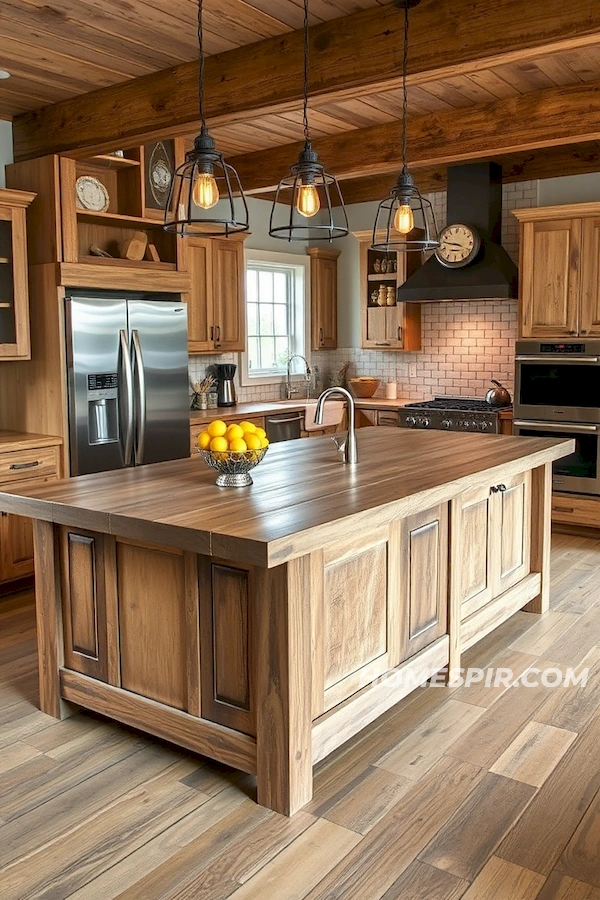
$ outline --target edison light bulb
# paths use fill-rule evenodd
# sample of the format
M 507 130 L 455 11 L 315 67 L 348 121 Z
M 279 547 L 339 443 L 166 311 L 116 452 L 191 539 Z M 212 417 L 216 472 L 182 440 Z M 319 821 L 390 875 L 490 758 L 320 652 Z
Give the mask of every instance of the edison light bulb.
M 316 186 L 313 184 L 301 185 L 298 191 L 297 203 L 296 206 L 298 213 L 307 218 L 311 217 L 317 214 L 321 206 Z
M 202 209 L 210 209 L 216 205 L 219 199 L 219 193 L 216 181 L 212 173 L 200 173 L 197 178 L 193 187 L 192 196 L 194 203 Z
M 414 218 L 412 210 L 410 206 L 406 204 L 403 204 L 398 206 L 394 219 L 394 226 L 395 230 L 402 234 L 407 234 L 413 230 L 414 226 Z

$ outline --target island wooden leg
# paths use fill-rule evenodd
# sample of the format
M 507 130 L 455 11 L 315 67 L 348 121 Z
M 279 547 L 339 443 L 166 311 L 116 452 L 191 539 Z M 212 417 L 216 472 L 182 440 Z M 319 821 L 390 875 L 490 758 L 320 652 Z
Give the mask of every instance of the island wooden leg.
M 36 617 L 39 675 L 39 692 L 40 710 L 56 718 L 65 718 L 74 713 L 77 708 L 60 699 L 60 688 L 59 671 L 64 662 L 64 652 L 61 595 L 57 545 L 54 524 L 45 521 L 33 520 L 35 581 Z
M 524 611 L 541 614 L 549 610 L 550 590 L 551 515 L 552 473 L 552 465 L 549 463 L 532 470 L 531 547 L 531 571 L 541 573 L 541 589 L 539 594 L 524 607 Z
M 311 683 L 311 654 L 310 599 L 305 588 L 309 583 L 309 557 L 303 557 L 276 568 L 257 571 L 255 600 L 256 624 L 255 636 L 256 656 L 257 776 L 257 802 L 284 815 L 292 815 L 312 798 Z

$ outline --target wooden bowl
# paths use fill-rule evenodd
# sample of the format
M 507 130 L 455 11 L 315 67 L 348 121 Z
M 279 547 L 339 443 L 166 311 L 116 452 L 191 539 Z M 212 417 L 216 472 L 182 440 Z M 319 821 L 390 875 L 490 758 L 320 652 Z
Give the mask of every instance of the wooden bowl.
M 380 383 L 380 379 L 368 377 L 349 378 L 349 384 L 354 396 L 360 399 L 369 398 L 374 395 Z

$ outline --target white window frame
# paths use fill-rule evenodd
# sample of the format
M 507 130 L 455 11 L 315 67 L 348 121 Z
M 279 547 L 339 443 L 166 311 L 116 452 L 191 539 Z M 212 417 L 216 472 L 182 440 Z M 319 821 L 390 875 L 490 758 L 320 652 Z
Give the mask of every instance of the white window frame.
M 292 267 L 296 270 L 296 291 L 295 300 L 297 311 L 297 320 L 301 321 L 303 326 L 302 339 L 303 347 L 294 350 L 309 359 L 310 347 L 309 335 L 310 331 L 310 258 L 306 255 L 301 255 L 258 250 L 246 249 L 245 257 L 246 263 L 245 268 L 246 272 L 248 262 L 258 262 L 274 268 L 278 266 L 287 268 Z M 286 371 L 279 372 L 272 375 L 250 375 L 248 368 L 248 352 L 240 353 L 240 382 L 243 387 L 285 383 Z M 291 376 L 293 381 L 303 381 L 305 377 L 301 374 Z M 245 304 L 246 334 L 248 334 L 247 321 L 247 304 Z

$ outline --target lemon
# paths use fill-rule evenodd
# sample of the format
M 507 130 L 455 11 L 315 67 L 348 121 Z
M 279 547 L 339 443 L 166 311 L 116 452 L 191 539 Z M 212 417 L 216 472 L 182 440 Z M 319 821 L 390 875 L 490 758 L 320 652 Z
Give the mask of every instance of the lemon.
M 247 421 L 241 422 L 239 427 L 241 428 L 243 432 L 248 433 L 256 433 L 257 429 L 255 424 Z
M 234 424 L 230 424 L 226 431 L 225 436 L 228 440 L 230 442 L 235 439 L 242 439 L 244 436 L 244 431 L 240 425 Z
M 229 450 L 233 452 L 239 453 L 246 452 L 248 448 L 245 440 L 241 438 L 234 438 L 229 444 Z
M 261 448 L 262 444 L 261 439 L 257 434 L 249 433 L 244 433 L 244 439 L 248 450 L 257 450 Z
M 213 438 L 219 437 L 225 435 L 227 429 L 227 425 L 224 421 L 220 420 L 215 420 L 210 423 L 207 429 L 208 434 Z
M 207 449 L 210 445 L 211 441 L 211 437 L 207 430 L 198 435 L 197 444 L 200 449 Z
M 258 437 L 262 439 L 267 437 L 266 436 L 266 432 L 263 428 L 259 427 L 256 427 L 256 433 Z
M 226 451 L 230 448 L 227 440 L 224 436 L 214 436 L 210 442 L 210 451 Z
M 261 447 L 264 448 L 269 446 L 269 442 L 267 438 L 265 437 L 266 438 L 261 438 Z

